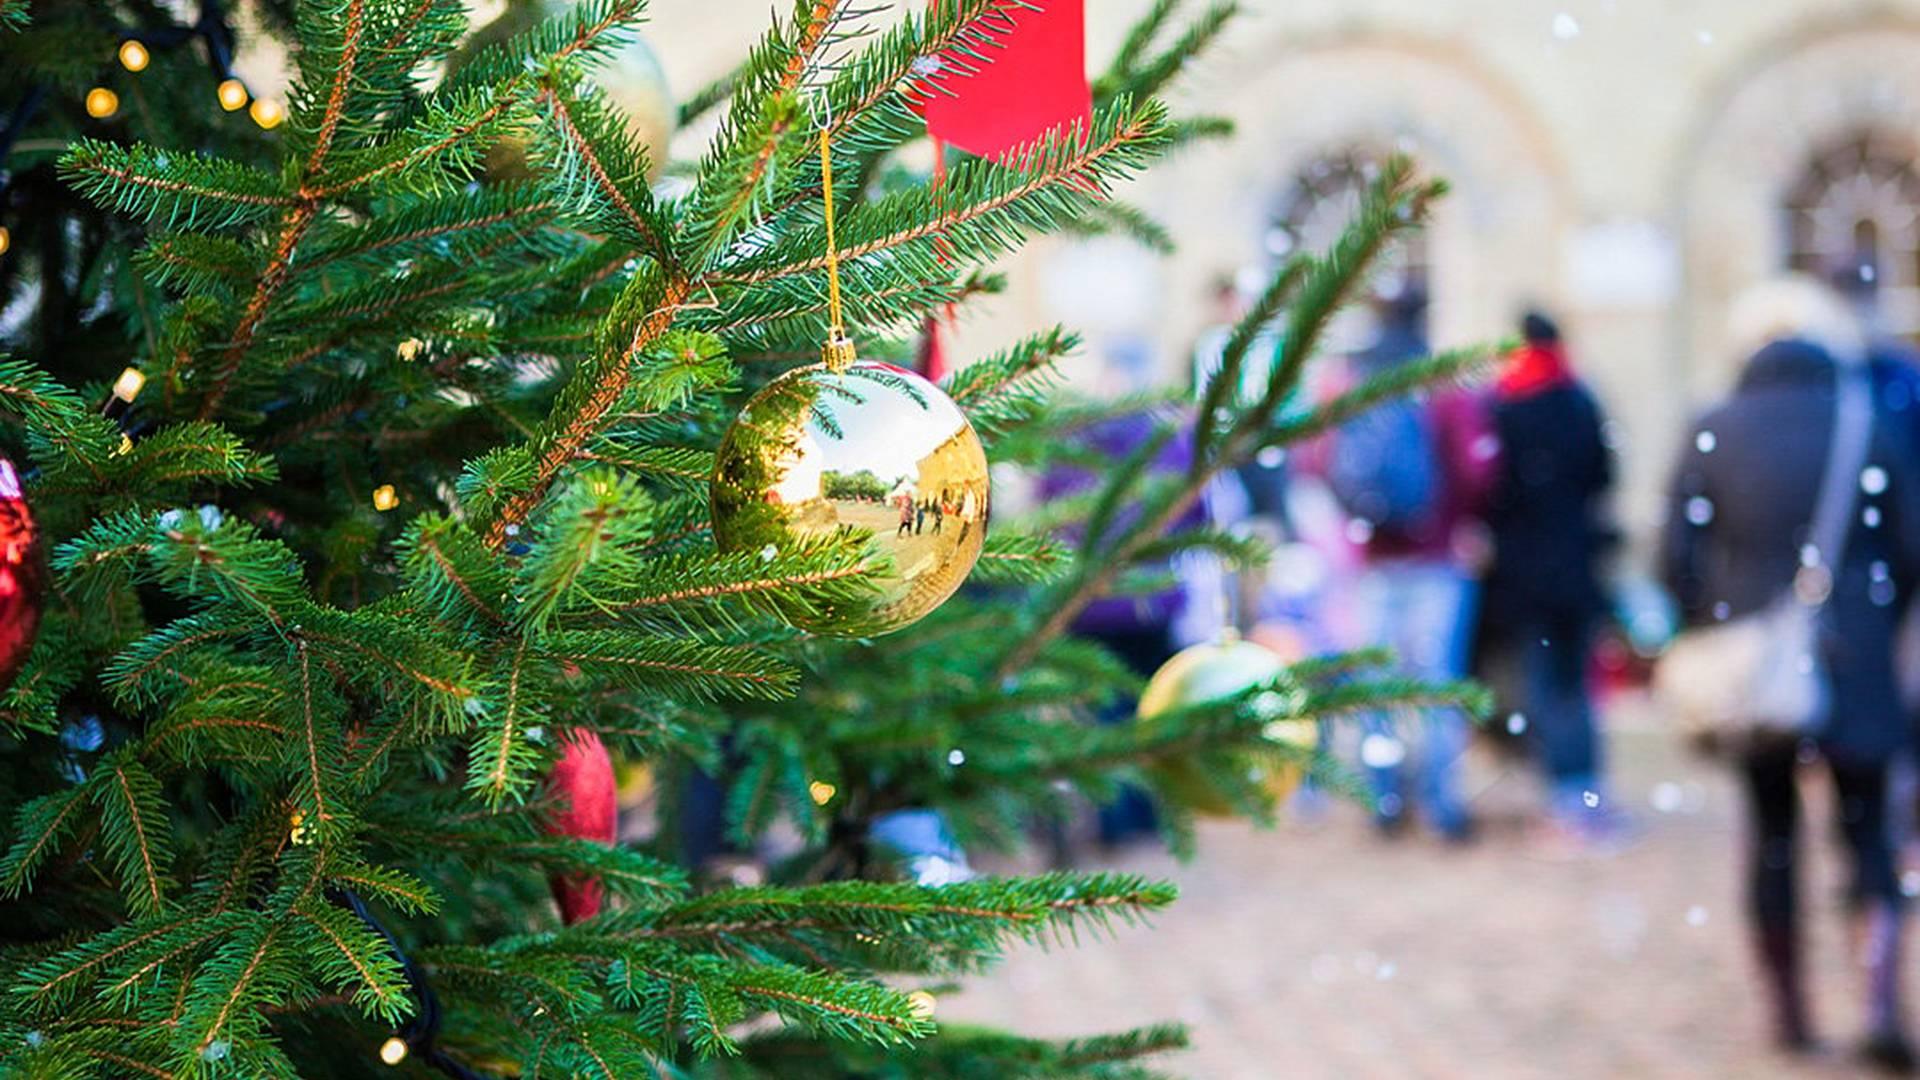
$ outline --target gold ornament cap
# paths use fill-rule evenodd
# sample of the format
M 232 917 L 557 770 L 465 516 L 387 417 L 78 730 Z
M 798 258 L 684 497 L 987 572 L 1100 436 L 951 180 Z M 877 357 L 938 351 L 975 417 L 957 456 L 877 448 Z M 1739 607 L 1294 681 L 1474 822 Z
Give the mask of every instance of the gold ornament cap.
M 836 373 L 843 372 L 852 366 L 857 360 L 857 350 L 854 342 L 843 333 L 836 332 L 830 335 L 821 350 L 821 361 L 829 370 Z

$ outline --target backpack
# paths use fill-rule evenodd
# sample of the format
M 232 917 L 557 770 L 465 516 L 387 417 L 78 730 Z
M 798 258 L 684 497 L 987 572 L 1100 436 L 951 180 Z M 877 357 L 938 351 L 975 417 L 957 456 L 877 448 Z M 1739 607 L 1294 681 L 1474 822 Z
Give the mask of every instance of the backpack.
M 1430 521 L 1438 509 L 1443 481 L 1440 466 L 1428 429 L 1425 408 L 1419 403 L 1402 398 L 1383 403 L 1342 424 L 1335 432 L 1327 481 L 1336 500 L 1350 516 L 1366 521 L 1377 534 L 1407 535 Z

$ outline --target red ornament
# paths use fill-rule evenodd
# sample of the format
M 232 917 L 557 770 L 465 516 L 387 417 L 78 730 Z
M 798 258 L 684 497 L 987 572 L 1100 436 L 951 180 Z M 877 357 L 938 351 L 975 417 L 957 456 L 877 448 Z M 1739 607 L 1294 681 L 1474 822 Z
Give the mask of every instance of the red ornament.
M 17 471 L 10 461 L 0 456 L 0 690 L 10 685 L 30 652 L 36 636 L 42 612 L 47 582 L 46 564 L 40 531 L 28 506 Z
M 549 834 L 589 840 L 610 846 L 615 842 L 617 827 L 616 783 L 609 753 L 596 732 L 582 728 L 569 729 L 560 736 L 562 752 L 549 773 L 549 784 L 561 805 L 545 827 Z M 570 925 L 598 914 L 603 906 L 604 888 L 600 878 L 582 875 L 554 875 L 549 882 L 566 924 Z
M 985 20 L 993 41 L 976 56 L 955 48 L 939 55 L 941 70 L 929 78 L 936 86 L 920 93 L 929 132 L 937 138 L 976 155 L 997 159 L 1051 131 L 1071 124 L 1086 129 L 1091 121 L 1091 91 L 1085 73 L 1084 0 L 1032 0 L 1032 4 L 1010 4 Z

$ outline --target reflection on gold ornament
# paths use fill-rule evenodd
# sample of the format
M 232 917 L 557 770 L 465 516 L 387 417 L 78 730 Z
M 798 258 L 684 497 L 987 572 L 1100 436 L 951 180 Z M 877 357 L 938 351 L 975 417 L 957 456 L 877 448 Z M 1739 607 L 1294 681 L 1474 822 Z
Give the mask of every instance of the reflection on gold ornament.
M 913 372 L 886 363 L 858 362 L 836 372 L 824 364 L 789 371 L 760 391 L 741 412 L 721 443 L 709 495 L 717 544 L 729 552 L 785 551 L 836 535 L 864 538 L 885 561 L 883 571 L 872 579 L 879 589 L 865 610 L 826 612 L 813 630 L 874 634 L 895 631 L 925 616 L 959 588 L 980 555 L 989 517 L 989 473 L 981 442 L 963 413 L 942 390 Z
M 1140 697 L 1137 712 L 1146 721 L 1172 711 L 1222 701 L 1284 676 L 1288 664 L 1276 651 L 1233 635 L 1219 642 L 1194 645 L 1177 653 L 1152 676 Z M 1204 770 L 1188 757 L 1168 757 L 1150 766 L 1149 772 L 1182 803 L 1201 815 L 1221 817 L 1235 816 L 1235 807 L 1208 779 Z M 1269 793 L 1279 802 L 1289 797 L 1301 778 L 1297 765 L 1269 766 L 1262 780 Z M 1273 721 L 1262 733 L 1274 741 L 1294 744 L 1299 735 L 1291 726 L 1284 729 L 1278 726 L 1298 721 Z

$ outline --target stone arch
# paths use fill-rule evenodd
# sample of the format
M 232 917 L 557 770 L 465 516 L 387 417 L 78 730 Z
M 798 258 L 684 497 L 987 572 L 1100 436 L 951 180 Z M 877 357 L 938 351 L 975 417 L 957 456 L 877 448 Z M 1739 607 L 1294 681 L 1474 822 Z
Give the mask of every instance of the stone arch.
M 1401 35 L 1332 35 L 1268 48 L 1252 45 L 1238 60 L 1201 73 L 1191 93 L 1237 123 L 1231 144 L 1196 152 L 1146 182 L 1152 187 L 1144 201 L 1162 208 L 1181 245 L 1168 269 L 1168 296 L 1197 309 L 1209 278 L 1257 259 L 1276 195 L 1307 163 L 1348 146 L 1396 147 L 1412 153 L 1426 171 L 1449 180 L 1454 191 L 1439 205 L 1429 234 L 1434 340 L 1442 345 L 1487 339 L 1507 333 L 1518 305 L 1530 299 L 1556 300 L 1560 287 L 1559 233 L 1569 217 L 1566 175 L 1549 136 L 1526 102 L 1468 54 L 1450 46 Z M 1167 345 L 1190 339 L 1199 319 L 1170 320 Z
M 1737 69 L 1710 98 L 1681 159 L 1678 183 L 1685 300 L 1679 307 L 1677 332 L 1687 388 L 1697 401 L 1728 386 L 1742 358 L 1731 354 L 1726 325 L 1728 309 L 1745 287 L 1787 267 L 1791 241 L 1782 207 L 1812 161 L 1845 140 L 1876 131 L 1898 140 L 1920 129 L 1920 66 L 1912 61 L 1920 51 L 1920 22 L 1888 16 L 1844 25 L 1796 29 Z

